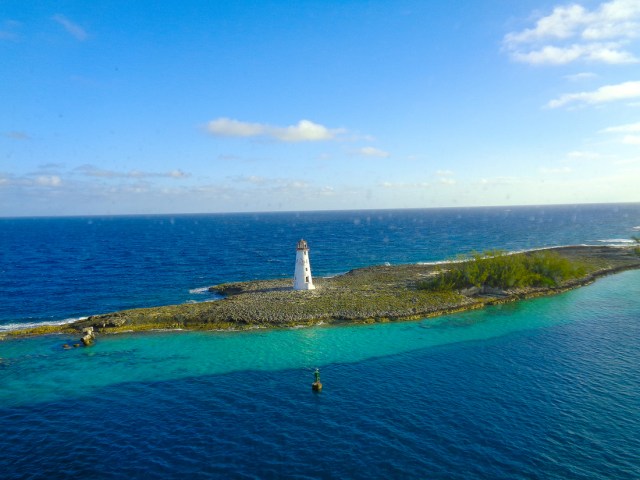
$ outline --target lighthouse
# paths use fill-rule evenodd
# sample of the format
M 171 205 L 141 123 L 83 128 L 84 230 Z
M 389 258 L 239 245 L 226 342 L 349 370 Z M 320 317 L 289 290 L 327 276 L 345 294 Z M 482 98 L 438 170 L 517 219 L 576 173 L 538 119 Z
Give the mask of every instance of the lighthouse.
M 309 257 L 309 249 L 306 241 L 302 239 L 297 243 L 293 290 L 310 290 L 315 289 L 312 279 Z

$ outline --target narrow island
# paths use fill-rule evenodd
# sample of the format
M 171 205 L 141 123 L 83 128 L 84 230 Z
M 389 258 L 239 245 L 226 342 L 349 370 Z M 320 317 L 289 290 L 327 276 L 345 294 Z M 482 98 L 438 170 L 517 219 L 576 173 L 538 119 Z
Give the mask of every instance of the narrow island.
M 356 269 L 335 277 L 315 279 L 314 290 L 293 290 L 291 278 L 220 284 L 210 287 L 210 291 L 224 296 L 216 301 L 128 310 L 94 316 L 64 325 L 50 325 L 5 333 L 8 337 L 56 333 L 75 334 L 90 326 L 99 334 L 162 329 L 217 330 L 246 330 L 260 328 L 287 328 L 322 324 L 369 323 L 421 319 L 535 297 L 560 293 L 592 282 L 598 277 L 640 267 L 640 247 L 584 246 L 568 246 L 518 253 L 495 251 L 472 255 L 440 264 L 381 265 Z

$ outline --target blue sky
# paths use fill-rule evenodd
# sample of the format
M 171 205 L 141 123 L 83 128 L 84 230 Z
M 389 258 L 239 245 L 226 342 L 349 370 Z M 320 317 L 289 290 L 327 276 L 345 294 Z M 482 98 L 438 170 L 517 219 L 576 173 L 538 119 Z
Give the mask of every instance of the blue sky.
M 561 2 L 540 0 L 426 1 L 257 1 L 110 2 L 1 0 L 0 9 L 0 216 L 215 212 L 506 205 L 640 201 L 640 1 L 625 0 Z

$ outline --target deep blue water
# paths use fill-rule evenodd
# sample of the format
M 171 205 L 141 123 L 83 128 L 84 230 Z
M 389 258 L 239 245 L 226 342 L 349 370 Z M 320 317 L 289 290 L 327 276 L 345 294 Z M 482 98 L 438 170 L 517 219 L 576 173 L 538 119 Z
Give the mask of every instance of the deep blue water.
M 65 351 L 59 347 L 69 339 L 60 335 L 0 342 L 0 478 L 558 478 L 640 479 L 640 270 L 600 279 L 595 284 L 565 294 L 424 321 L 347 327 L 329 327 L 253 332 L 181 332 L 101 337 L 93 348 Z M 0 323 L 9 324 L 57 320 L 127 307 L 210 299 L 207 295 L 189 291 L 224 281 L 292 275 L 296 241 L 302 236 L 310 242 L 313 275 L 330 275 L 363 265 L 442 260 L 460 252 L 497 248 L 516 249 L 628 239 L 640 222 L 640 204 L 599 206 L 282 214 L 0 220 Z M 325 390 L 319 395 L 309 391 L 314 367 L 320 367 Z

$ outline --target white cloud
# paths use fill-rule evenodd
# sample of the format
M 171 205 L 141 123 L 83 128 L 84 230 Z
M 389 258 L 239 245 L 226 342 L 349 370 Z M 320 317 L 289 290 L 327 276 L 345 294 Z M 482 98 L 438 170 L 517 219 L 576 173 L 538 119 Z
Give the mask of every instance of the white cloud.
M 339 129 L 331 130 L 323 126 L 307 120 L 301 120 L 297 125 L 281 128 L 278 127 L 272 128 L 271 135 L 282 141 L 289 142 L 332 140 L 337 134 L 342 132 Z
M 626 145 L 640 145 L 640 122 L 633 123 L 620 125 L 605 128 L 598 133 L 615 134 L 625 134 L 620 138 L 619 136 L 617 139 L 621 144 Z
M 597 77 L 598 76 L 594 73 L 590 72 L 581 72 L 576 74 L 566 75 L 564 78 L 569 81 L 574 82 L 581 81 Z
M 35 178 L 35 184 L 42 186 L 49 186 L 56 187 L 61 185 L 62 181 L 60 177 L 56 175 L 40 175 Z
M 629 124 L 615 126 L 606 128 L 600 131 L 603 133 L 627 133 L 640 132 L 640 122 Z
M 231 177 L 234 182 L 244 183 L 248 183 L 254 185 L 264 185 L 269 181 L 265 177 L 254 175 L 250 175 L 248 176 L 241 176 Z
M 439 170 L 435 172 L 438 177 L 438 181 L 440 184 L 449 185 L 455 185 L 457 182 L 453 176 L 456 173 L 450 170 Z
M 500 176 L 502 177 L 485 178 L 481 178 L 477 183 L 483 186 L 506 186 L 519 185 L 525 182 L 523 179 L 518 177 L 512 177 Z
M 594 91 L 563 94 L 558 98 L 550 101 L 546 106 L 550 108 L 556 108 L 570 104 L 576 103 L 591 104 L 599 104 L 614 101 L 627 99 L 640 98 L 640 81 L 631 81 L 613 85 L 606 85 L 601 87 Z
M 512 56 L 515 60 L 534 65 L 548 64 L 557 65 L 562 65 L 567 64 L 579 59 L 615 64 L 635 63 L 639 60 L 630 53 L 618 49 L 617 44 L 591 44 L 587 45 L 573 44 L 572 45 L 563 47 L 558 47 L 550 45 L 545 46 L 537 50 L 526 52 L 514 52 Z
M 582 151 L 572 151 L 567 154 L 567 158 L 574 160 L 593 160 L 601 158 L 601 154 L 596 152 Z
M 389 189 L 398 189 L 402 190 L 409 189 L 423 189 L 429 187 L 431 183 L 425 182 L 415 182 L 411 183 L 401 182 L 390 182 L 386 181 L 379 184 L 382 188 Z
M 363 147 L 356 151 L 357 154 L 364 156 L 371 157 L 386 158 L 390 156 L 389 152 L 369 146 Z
M 439 183 L 447 185 L 453 185 L 457 183 L 455 179 L 447 177 L 442 177 L 438 179 Z
M 556 6 L 550 15 L 539 18 L 533 27 L 517 32 L 509 32 L 503 39 L 504 46 L 514 60 L 531 64 L 565 64 L 579 60 L 612 64 L 636 63 L 638 59 L 630 49 L 640 32 L 640 2 L 636 0 L 612 0 L 601 4 L 595 10 L 589 10 L 581 5 Z
M 217 136 L 246 137 L 265 135 L 267 127 L 265 125 L 254 123 L 241 122 L 236 120 L 225 118 L 219 118 L 208 123 L 207 130 L 212 134 Z
M 636 158 L 628 158 L 617 160 L 613 162 L 614 165 L 618 166 L 629 167 L 627 166 L 635 167 L 635 165 L 640 165 L 640 157 Z M 640 175 L 637 176 L 640 177 Z
M 562 174 L 571 173 L 572 169 L 569 167 L 558 167 L 554 168 L 542 167 L 539 170 L 540 173 L 545 174 Z
M 86 32 L 82 27 L 68 19 L 63 15 L 57 14 L 52 17 L 52 19 L 64 27 L 67 32 L 80 41 L 84 41 L 88 36 Z
M 324 126 L 308 120 L 301 120 L 295 125 L 283 127 L 274 126 L 266 124 L 243 122 L 236 120 L 222 117 L 211 121 L 207 125 L 206 130 L 213 135 L 224 137 L 257 137 L 261 136 L 268 137 L 285 142 L 321 141 L 334 140 L 339 135 L 346 132 L 342 129 L 330 129 Z

